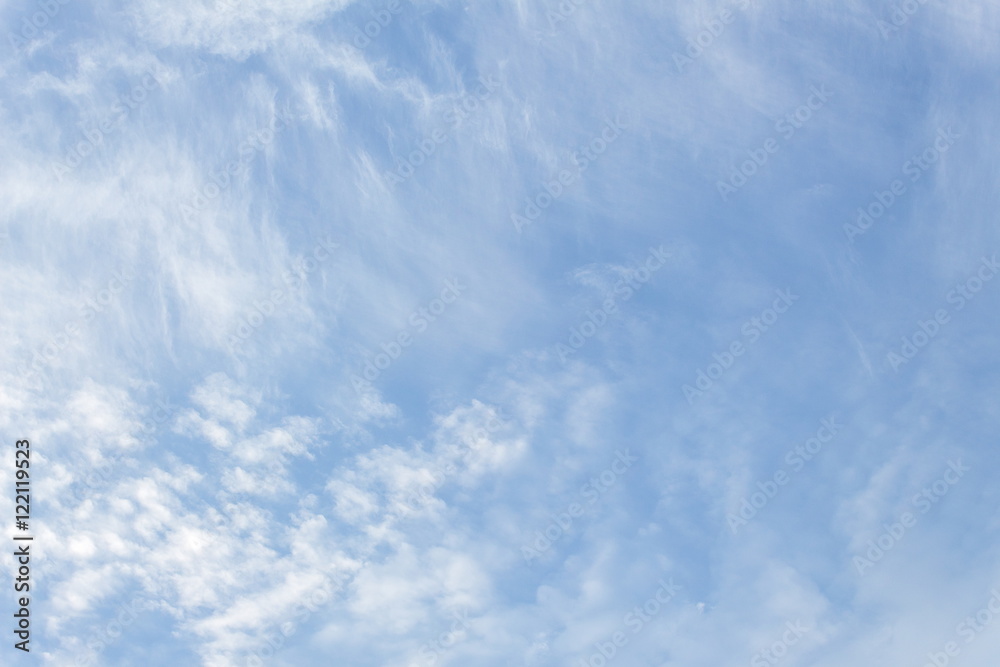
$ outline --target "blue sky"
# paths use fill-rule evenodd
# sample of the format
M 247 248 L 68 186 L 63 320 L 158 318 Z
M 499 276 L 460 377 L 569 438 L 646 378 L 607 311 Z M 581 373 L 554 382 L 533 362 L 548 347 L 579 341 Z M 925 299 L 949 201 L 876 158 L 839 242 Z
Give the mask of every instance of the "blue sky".
M 33 662 L 46 665 L 159 665 L 558 666 L 881 665 L 993 665 L 1000 645 L 996 436 L 998 256 L 996 166 L 1000 8 L 982 0 L 883 2 L 719 2 L 279 0 L 94 3 L 0 2 L 7 37 L 0 59 L 2 238 L 3 429 L 7 441 L 30 437 L 33 451 Z M 13 493 L 0 497 L 3 516 L 14 516 Z

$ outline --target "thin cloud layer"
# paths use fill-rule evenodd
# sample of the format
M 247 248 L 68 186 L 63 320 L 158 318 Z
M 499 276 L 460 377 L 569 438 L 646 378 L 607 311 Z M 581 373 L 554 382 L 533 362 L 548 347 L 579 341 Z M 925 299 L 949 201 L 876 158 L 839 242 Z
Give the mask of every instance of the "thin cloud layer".
M 939 664 L 990 665 L 997 652 L 996 434 L 995 311 L 998 302 L 995 162 L 999 9 L 987 2 L 735 2 L 621 5 L 595 0 L 531 3 L 205 1 L 137 4 L 3 3 L 8 47 L 1 56 L 0 299 L 5 306 L 0 419 L 8 439 L 32 441 L 32 650 L 44 665 L 449 665 Z M 15 497 L 2 495 L 0 511 L 15 515 Z

